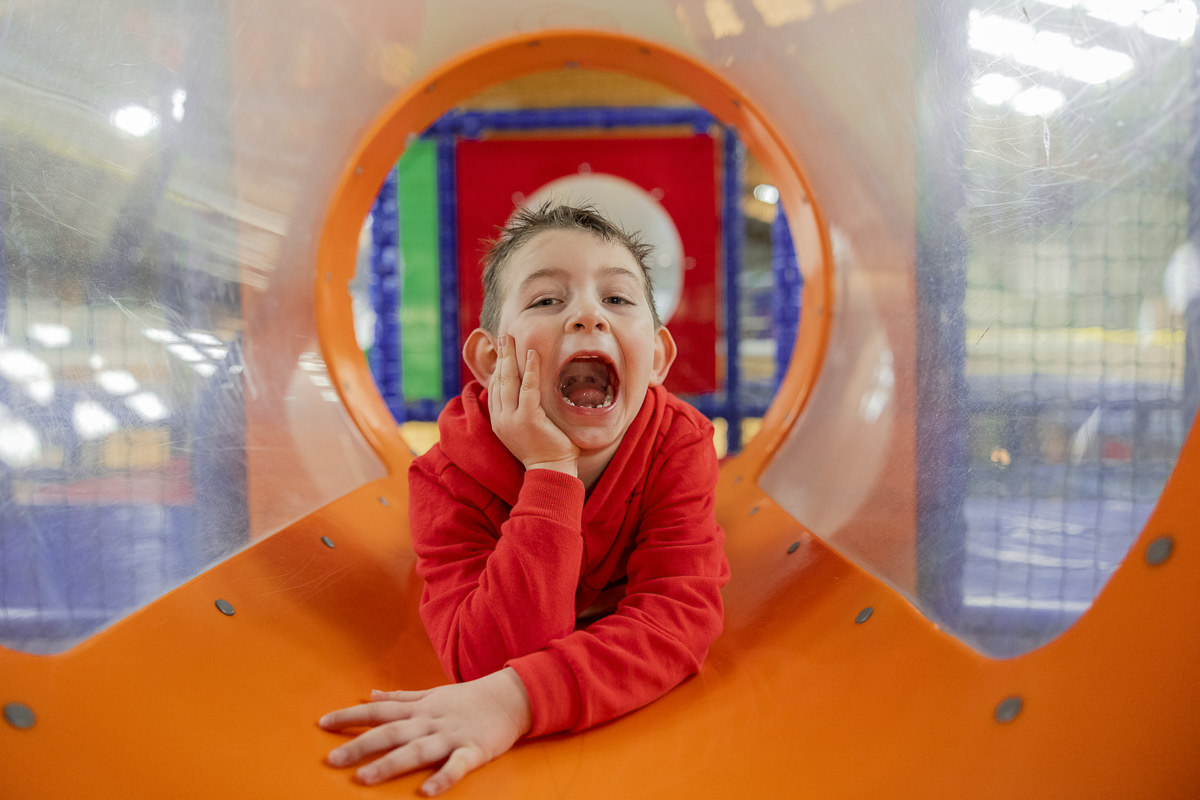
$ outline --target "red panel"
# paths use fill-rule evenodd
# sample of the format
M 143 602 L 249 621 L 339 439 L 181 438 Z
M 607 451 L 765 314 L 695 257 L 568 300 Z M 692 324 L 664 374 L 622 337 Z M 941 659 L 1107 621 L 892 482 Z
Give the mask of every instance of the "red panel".
M 679 305 L 668 326 L 681 350 L 666 383 L 671 391 L 683 394 L 710 393 L 717 389 L 716 354 L 719 316 L 716 279 L 718 218 L 715 167 L 715 143 L 711 137 L 702 135 L 684 138 L 463 141 L 457 148 L 460 328 L 462 340 L 476 327 L 482 302 L 481 261 L 486 245 L 517 207 L 514 198 L 528 197 L 550 181 L 581 172 L 616 175 L 656 195 L 675 224 L 682 240 L 686 268 Z M 464 367 L 463 381 L 470 379 Z

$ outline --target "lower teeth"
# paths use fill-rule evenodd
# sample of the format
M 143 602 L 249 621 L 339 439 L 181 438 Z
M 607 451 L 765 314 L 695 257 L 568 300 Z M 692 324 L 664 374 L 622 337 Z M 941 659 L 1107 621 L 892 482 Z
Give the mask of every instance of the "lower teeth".
M 598 405 L 579 405 L 571 401 L 569 397 L 563 396 L 564 401 L 569 405 L 574 407 L 589 408 L 607 408 L 613 403 L 614 395 L 612 388 L 608 387 L 604 400 Z

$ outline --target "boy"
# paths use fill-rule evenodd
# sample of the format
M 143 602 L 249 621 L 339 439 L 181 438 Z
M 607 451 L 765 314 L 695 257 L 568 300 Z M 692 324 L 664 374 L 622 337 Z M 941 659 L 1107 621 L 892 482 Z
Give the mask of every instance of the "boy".
M 375 726 L 329 754 L 333 766 L 348 766 L 373 753 L 387 753 L 357 773 L 369 785 L 439 761 L 445 764 L 421 786 L 425 795 L 436 795 L 511 747 L 521 737 L 592 727 L 653 701 L 698 670 L 724 619 L 720 590 L 729 577 L 722 536 L 712 508 L 717 469 L 710 422 L 661 388 L 677 349 L 655 310 L 645 258 L 649 250 L 589 208 L 547 207 L 519 212 L 486 257 L 481 323 L 464 345 L 464 359 L 475 378 L 439 417 L 440 443 L 413 463 L 410 473 L 411 534 L 424 587 L 419 610 L 441 662 L 457 683 L 420 692 L 374 692 L 370 703 L 330 713 L 320 721 L 327 730 Z

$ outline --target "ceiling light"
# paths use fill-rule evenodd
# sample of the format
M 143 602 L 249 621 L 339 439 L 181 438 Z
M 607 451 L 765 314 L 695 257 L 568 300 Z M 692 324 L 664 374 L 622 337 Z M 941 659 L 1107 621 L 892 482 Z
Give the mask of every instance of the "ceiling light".
M 102 438 L 117 430 L 119 426 L 116 417 L 92 399 L 76 402 L 73 409 L 72 420 L 76 431 L 82 440 L 92 440 Z
M 144 106 L 131 104 L 123 107 L 114 112 L 110 117 L 110 122 L 116 127 L 136 137 L 144 137 L 160 125 L 159 116 Z
M 162 420 L 169 415 L 169 410 L 158 395 L 152 392 L 146 391 L 129 396 L 124 403 L 144 420 L 151 422 Z
M 48 348 L 59 348 L 67 346 L 71 342 L 72 336 L 71 330 L 67 326 L 56 323 L 33 323 L 27 330 L 28 337 Z

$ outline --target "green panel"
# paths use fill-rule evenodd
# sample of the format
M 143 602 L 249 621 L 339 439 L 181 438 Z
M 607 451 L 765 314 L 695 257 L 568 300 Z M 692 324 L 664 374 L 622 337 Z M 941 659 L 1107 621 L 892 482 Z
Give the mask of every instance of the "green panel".
M 402 257 L 402 302 L 400 314 L 404 395 L 406 399 L 441 399 L 441 354 L 438 261 L 438 223 L 435 143 L 418 140 L 408 147 L 399 161 L 397 186 L 400 223 L 400 245 Z

